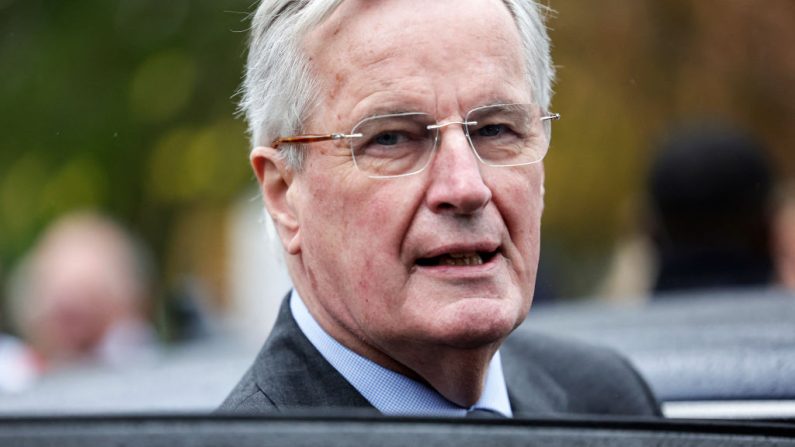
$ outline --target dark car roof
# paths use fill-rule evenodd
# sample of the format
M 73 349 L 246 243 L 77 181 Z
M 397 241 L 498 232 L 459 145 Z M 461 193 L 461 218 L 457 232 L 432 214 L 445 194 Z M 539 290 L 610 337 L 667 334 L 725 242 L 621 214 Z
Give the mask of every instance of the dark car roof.
M 658 397 L 664 400 L 693 399 L 738 399 L 795 397 L 795 296 L 778 290 L 746 290 L 739 291 L 671 295 L 657 298 L 647 305 L 617 308 L 598 304 L 534 309 L 520 330 L 535 330 L 572 337 L 588 342 L 610 346 L 627 355 L 650 382 Z
M 753 401 L 781 407 L 783 400 L 791 413 L 795 414 L 795 301 L 793 293 L 774 289 L 747 289 L 702 293 L 680 293 L 657 297 L 647 304 L 630 307 L 617 307 L 594 302 L 558 307 L 541 307 L 534 309 L 519 330 L 540 331 L 576 338 L 591 343 L 610 346 L 627 356 L 650 383 L 658 398 L 675 406 L 677 401 Z
M 303 416 L 241 417 L 151 416 L 43 418 L 0 418 L 0 444 L 35 446 L 74 446 L 87 447 L 103 445 L 150 446 L 190 445 L 195 446 L 233 445 L 238 446 L 332 446 L 371 445 L 386 446 L 449 445 L 458 447 L 492 445 L 509 446 L 580 447 L 615 447 L 647 445 L 679 447 L 756 446 L 795 446 L 795 427 L 775 424 L 680 422 L 661 420 L 641 420 L 610 418 L 500 419 L 356 417 L 316 413 Z

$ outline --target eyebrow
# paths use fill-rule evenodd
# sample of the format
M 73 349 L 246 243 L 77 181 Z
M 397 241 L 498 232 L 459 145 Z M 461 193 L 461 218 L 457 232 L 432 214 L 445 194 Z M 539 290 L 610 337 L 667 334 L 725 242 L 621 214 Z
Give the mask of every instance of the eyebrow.
M 354 123 L 358 123 L 364 120 L 378 116 L 411 113 L 423 113 L 435 117 L 434 113 L 425 112 L 420 109 L 403 106 L 379 106 L 358 117 Z M 508 100 L 504 97 L 496 96 L 492 96 L 488 101 L 480 102 L 463 112 L 466 113 L 476 108 L 487 106 L 503 104 L 507 104 L 522 103 L 522 101 L 516 100 Z
M 493 96 L 488 100 L 480 103 L 470 108 L 469 110 L 480 107 L 496 105 L 509 104 L 513 104 L 526 103 L 527 101 L 520 100 L 514 99 L 508 99 L 504 97 Z
M 425 113 L 432 116 L 434 115 L 415 108 L 406 107 L 400 106 L 389 106 L 387 107 L 378 107 L 359 117 L 356 122 L 360 122 L 364 120 L 378 116 L 411 113 Z

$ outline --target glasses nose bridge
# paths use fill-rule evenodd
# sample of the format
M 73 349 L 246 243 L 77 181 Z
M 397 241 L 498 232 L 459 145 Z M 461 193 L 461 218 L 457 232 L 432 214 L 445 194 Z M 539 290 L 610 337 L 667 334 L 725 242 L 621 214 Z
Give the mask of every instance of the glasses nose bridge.
M 457 124 L 462 125 L 463 129 L 464 129 L 465 133 L 468 133 L 468 125 L 475 125 L 478 123 L 475 121 L 447 121 L 442 123 L 432 124 L 425 127 L 429 130 L 438 130 L 448 126 Z
M 438 146 L 442 129 L 452 125 L 461 125 L 466 140 L 471 149 L 475 154 L 476 158 L 479 158 L 475 149 L 469 136 L 469 125 L 477 125 L 477 121 L 470 121 L 466 120 L 462 121 L 454 120 L 452 121 L 446 121 L 426 126 L 429 131 L 434 131 L 436 134 L 434 143 L 434 147 Z

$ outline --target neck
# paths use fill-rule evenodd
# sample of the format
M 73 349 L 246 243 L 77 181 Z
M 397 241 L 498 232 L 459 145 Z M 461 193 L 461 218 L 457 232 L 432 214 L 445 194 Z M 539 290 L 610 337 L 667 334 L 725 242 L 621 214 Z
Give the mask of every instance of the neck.
M 413 340 L 397 340 L 386 346 L 376 346 L 365 341 L 364 337 L 358 337 L 330 315 L 309 290 L 304 290 L 296 284 L 299 295 L 312 316 L 324 331 L 340 343 L 358 354 L 386 368 L 418 381 L 425 382 L 448 400 L 462 407 L 469 407 L 477 402 L 483 392 L 490 363 L 500 344 L 500 341 L 477 347 L 464 348 L 442 345 L 435 345 L 419 343 Z
M 469 407 L 475 404 L 482 395 L 491 360 L 498 347 L 499 343 L 495 343 L 487 346 L 470 349 L 463 349 L 447 347 L 415 347 L 411 350 L 404 348 L 402 352 L 395 352 L 394 356 L 402 358 L 402 363 L 408 367 L 448 400 L 462 407 Z

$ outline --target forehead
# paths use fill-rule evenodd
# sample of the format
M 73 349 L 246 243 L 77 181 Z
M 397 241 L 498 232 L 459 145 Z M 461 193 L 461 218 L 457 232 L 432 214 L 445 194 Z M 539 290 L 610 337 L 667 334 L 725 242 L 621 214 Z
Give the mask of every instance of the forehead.
M 347 0 L 325 21 L 308 35 L 304 43 L 316 76 L 320 81 L 327 100 L 350 99 L 337 97 L 350 95 L 360 99 L 371 95 L 382 96 L 391 92 L 400 92 L 400 99 L 410 101 L 413 96 L 425 98 L 451 91 L 459 95 L 462 90 L 469 90 L 473 101 L 495 99 L 510 95 L 502 91 L 520 90 L 527 95 L 519 32 L 510 13 L 501 0 Z

